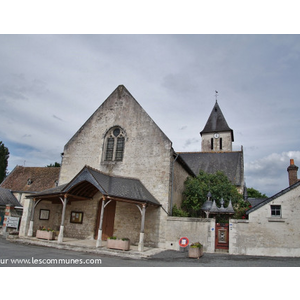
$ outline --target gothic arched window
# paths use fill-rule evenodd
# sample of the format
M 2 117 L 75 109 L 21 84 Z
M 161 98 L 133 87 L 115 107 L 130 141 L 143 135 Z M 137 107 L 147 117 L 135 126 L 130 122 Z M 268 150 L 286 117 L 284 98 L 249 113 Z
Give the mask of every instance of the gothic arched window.
M 105 161 L 122 161 L 123 159 L 124 150 L 125 142 L 125 135 L 123 130 L 119 127 L 114 127 L 108 131 L 105 141 Z

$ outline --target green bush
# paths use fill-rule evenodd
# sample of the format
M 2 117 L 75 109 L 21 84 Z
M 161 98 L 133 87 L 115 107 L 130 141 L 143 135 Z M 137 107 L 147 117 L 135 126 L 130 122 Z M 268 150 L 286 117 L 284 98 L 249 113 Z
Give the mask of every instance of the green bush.
M 197 242 L 190 245 L 192 246 L 189 247 L 194 248 L 200 248 L 204 246 L 199 242 Z
M 187 217 L 189 216 L 188 212 L 185 211 L 179 208 L 176 207 L 178 206 L 174 205 L 173 208 L 172 212 L 172 216 L 183 217 Z

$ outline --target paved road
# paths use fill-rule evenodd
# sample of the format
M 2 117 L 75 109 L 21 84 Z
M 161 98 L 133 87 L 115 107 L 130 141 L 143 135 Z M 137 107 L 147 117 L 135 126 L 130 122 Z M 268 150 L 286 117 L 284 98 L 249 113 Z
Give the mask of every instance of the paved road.
M 82 267 L 172 267 L 300 267 L 300 258 L 273 257 L 239 256 L 224 254 L 209 254 L 205 253 L 200 259 L 191 259 L 187 257 L 186 253 L 170 250 L 162 252 L 147 259 L 131 259 L 104 255 L 100 255 L 82 252 L 78 252 L 38 246 L 13 243 L 0 237 L 0 267 Z

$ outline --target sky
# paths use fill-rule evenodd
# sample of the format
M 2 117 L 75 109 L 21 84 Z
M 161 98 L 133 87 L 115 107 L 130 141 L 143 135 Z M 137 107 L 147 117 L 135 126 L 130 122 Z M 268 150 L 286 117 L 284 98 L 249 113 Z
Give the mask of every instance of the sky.
M 229 125 L 234 131 L 233 150 L 244 149 L 245 178 L 246 184 L 270 196 L 288 186 L 287 168 L 292 157 L 300 166 L 299 116 L 300 104 L 298 93 L 300 69 L 300 35 L 193 35 L 151 35 L 147 34 L 135 35 L 27 35 L 18 35 L 0 35 L 0 64 L 0 139 L 10 150 L 9 171 L 17 165 L 41 166 L 60 161 L 64 146 L 75 133 L 118 85 L 123 84 L 173 143 L 174 150 L 180 152 L 201 151 L 201 137 L 199 133 L 204 127 L 216 100 L 214 91 L 218 91 L 218 103 Z
M 179 5 L 172 7 L 174 13 L 169 15 L 170 22 L 166 22 L 164 12 L 170 5 L 159 11 L 151 6 L 146 7 L 149 14 L 140 15 L 135 12 L 123 12 L 124 4 L 120 3 L 119 9 L 113 11 L 114 23 L 109 15 L 102 14 L 103 30 L 95 34 L 101 26 L 92 26 L 99 11 L 89 9 L 90 18 L 85 17 L 90 26 L 84 28 L 78 21 L 78 7 L 70 16 L 72 20 L 59 27 L 43 27 L 42 16 L 35 13 L 17 15 L 21 20 L 17 28 L 6 32 L 3 28 L 13 28 L 15 20 L 7 14 L 1 19 L 0 46 L 0 139 L 10 151 L 8 170 L 12 170 L 16 165 L 31 166 L 43 166 L 60 161 L 66 143 L 113 91 L 118 85 L 123 84 L 173 143 L 174 150 L 178 152 L 201 151 L 201 137 L 199 133 L 204 127 L 216 100 L 214 91 L 218 91 L 218 103 L 229 125 L 234 131 L 233 151 L 244 148 L 245 184 L 271 196 L 288 186 L 287 168 L 292 157 L 300 167 L 299 129 L 299 109 L 298 92 L 300 69 L 300 36 L 296 34 L 281 34 L 288 32 L 280 27 L 277 33 L 267 34 L 272 24 L 283 10 L 281 6 L 273 4 L 277 14 L 269 14 L 269 22 L 265 22 L 265 14 L 261 11 L 255 15 L 257 22 L 263 20 L 266 27 L 240 34 L 224 33 L 220 29 L 223 25 L 220 10 L 214 11 L 207 19 L 203 13 L 197 24 L 218 23 L 217 29 L 210 34 L 194 28 L 196 12 L 185 9 Z M 164 20 L 164 26 L 151 28 L 143 27 L 142 19 L 153 20 L 154 13 L 158 24 Z M 227 28 L 231 29 L 242 18 L 235 10 L 233 17 L 227 19 L 232 21 Z M 56 11 L 52 5 L 44 16 L 47 23 Z M 248 7 L 249 14 L 241 16 L 246 20 L 252 20 L 255 6 Z M 56 14 L 56 25 L 64 19 L 63 10 Z M 184 22 L 191 26 L 186 28 L 178 20 L 178 14 L 185 16 Z M 290 9 L 288 22 L 294 22 L 293 13 Z M 15 14 L 14 6 L 9 3 L 11 11 Z M 23 10 L 29 9 L 20 2 Z M 84 16 L 87 10 L 79 11 Z M 75 24 L 74 30 L 69 30 Z

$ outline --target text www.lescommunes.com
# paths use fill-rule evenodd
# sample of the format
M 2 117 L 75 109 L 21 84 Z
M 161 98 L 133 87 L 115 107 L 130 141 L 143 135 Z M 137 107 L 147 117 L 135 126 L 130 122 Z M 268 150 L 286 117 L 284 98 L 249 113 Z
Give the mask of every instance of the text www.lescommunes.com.
M 7 259 L 9 258 L 0 258 L 0 265 L 5 265 L 9 264 L 16 265 L 91 265 L 102 264 L 102 260 L 97 258 L 95 259 L 68 259 L 42 258 L 36 258 L 33 257 L 24 259 L 26 258 L 19 259 L 21 258 L 13 258 Z

